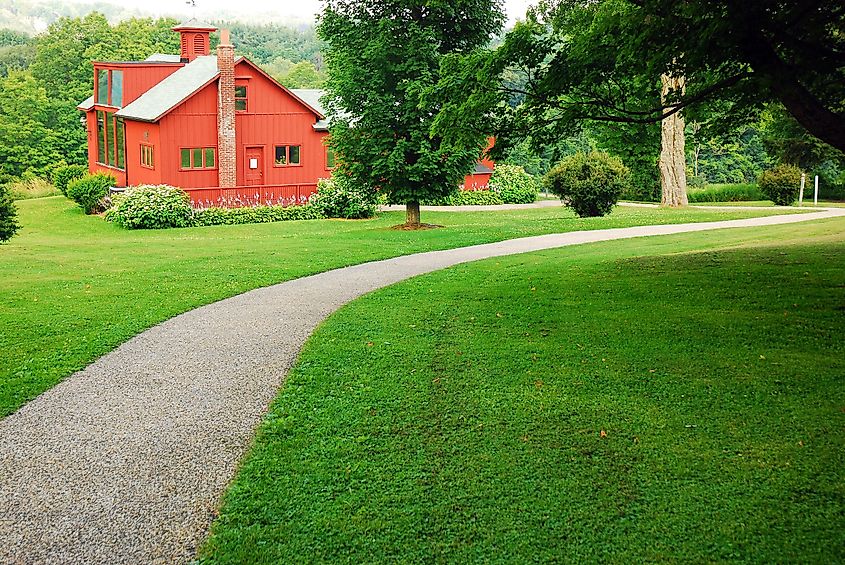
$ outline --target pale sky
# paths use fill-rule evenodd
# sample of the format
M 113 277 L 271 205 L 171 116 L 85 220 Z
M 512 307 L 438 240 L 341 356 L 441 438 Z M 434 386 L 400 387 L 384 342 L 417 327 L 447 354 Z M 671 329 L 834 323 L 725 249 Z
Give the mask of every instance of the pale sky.
M 280 21 L 288 19 L 303 22 L 312 22 L 321 5 L 320 0 L 278 0 L 271 2 L 255 0 L 196 0 L 197 7 L 193 10 L 185 0 L 146 0 L 142 2 L 122 2 L 118 0 L 98 0 L 105 3 L 119 5 L 131 10 L 135 10 L 157 16 L 164 15 L 171 15 L 175 17 L 190 17 L 195 9 L 197 19 L 241 19 L 251 23 L 259 22 L 268 16 L 274 21 Z M 523 19 L 527 8 L 534 0 L 504 0 L 509 20 L 508 25 L 512 25 L 518 19 Z M 92 0 L 64 0 L 73 3 L 90 3 Z

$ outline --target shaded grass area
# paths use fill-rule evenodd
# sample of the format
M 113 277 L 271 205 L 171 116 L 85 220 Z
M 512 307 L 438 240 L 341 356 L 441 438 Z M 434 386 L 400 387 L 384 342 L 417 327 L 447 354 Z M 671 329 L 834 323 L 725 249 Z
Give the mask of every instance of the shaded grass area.
M 728 212 L 619 209 L 606 219 L 580 220 L 563 208 L 479 213 L 426 212 L 422 219 L 446 228 L 412 233 L 387 229 L 405 220 L 402 213 L 383 213 L 378 219 L 363 221 L 329 220 L 163 230 L 125 231 L 96 217 L 85 216 L 73 203 L 61 197 L 17 202 L 22 231 L 0 250 L 0 418 L 141 331 L 184 311 L 256 288 L 334 268 L 421 251 L 442 249 L 530 235 L 584 229 L 750 217 L 761 212 Z
M 357 300 L 329 318 L 308 341 L 228 494 L 202 555 L 206 563 L 567 562 L 839 562 L 845 558 L 845 480 L 845 410 L 843 337 L 845 333 L 845 221 L 837 219 L 810 224 L 711 232 L 593 244 L 478 262 L 412 279 Z

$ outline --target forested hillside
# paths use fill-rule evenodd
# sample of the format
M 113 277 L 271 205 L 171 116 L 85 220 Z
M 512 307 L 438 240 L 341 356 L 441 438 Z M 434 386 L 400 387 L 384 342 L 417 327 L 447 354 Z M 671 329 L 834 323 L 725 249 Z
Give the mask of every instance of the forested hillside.
M 170 30 L 177 23 L 176 19 L 131 17 L 132 10 L 99 3 L 101 11 L 90 12 L 92 6 L 42 2 L 0 0 L 0 183 L 31 177 L 49 178 L 50 170 L 63 163 L 85 163 L 85 131 L 75 106 L 93 93 L 92 60 L 140 60 L 155 52 L 179 53 L 178 36 Z M 845 197 L 845 177 L 842 154 L 809 135 L 779 106 L 771 106 L 764 114 L 734 130 L 729 123 L 715 129 L 693 121 L 687 124 L 687 175 L 692 185 L 753 182 L 762 170 L 780 161 L 794 163 L 822 175 L 825 190 L 833 189 L 833 196 Z M 660 150 L 660 126 L 629 124 L 586 124 L 578 134 L 538 148 L 522 142 L 511 149 L 505 159 L 523 166 L 532 174 L 543 174 L 562 157 L 579 150 L 600 149 L 619 156 L 633 172 L 634 188 L 626 197 L 649 200 L 659 195 L 658 155 Z M 252 59 L 288 88 L 321 88 L 326 78 L 320 43 L 312 26 L 256 25 L 220 20 L 211 23 L 230 29 L 237 52 Z M 514 72 L 513 84 L 518 89 L 521 76 Z M 39 34 L 31 33 L 48 22 L 53 22 Z M 719 114 L 715 111 L 710 122 L 719 122 Z
M 47 178 L 52 168 L 65 163 L 85 163 L 85 130 L 75 106 L 93 93 L 92 60 L 140 60 L 154 53 L 179 53 L 178 35 L 170 29 L 179 22 L 174 19 L 129 18 L 112 25 L 104 13 L 94 12 L 81 17 L 63 17 L 51 24 L 45 32 L 34 36 L 8 29 L 0 30 L 0 183 L 34 176 Z M 299 30 L 278 25 L 252 26 L 238 23 L 214 22 L 218 26 L 230 28 L 238 51 L 260 64 L 282 83 L 292 88 L 317 88 L 324 82 L 319 45 L 312 28 Z

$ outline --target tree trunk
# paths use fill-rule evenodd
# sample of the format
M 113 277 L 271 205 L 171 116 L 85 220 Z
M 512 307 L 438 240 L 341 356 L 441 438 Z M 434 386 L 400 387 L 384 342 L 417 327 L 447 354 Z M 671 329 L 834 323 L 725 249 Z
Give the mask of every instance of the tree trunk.
M 406 225 L 410 227 L 420 227 L 420 205 L 418 201 L 413 201 L 406 204 Z
M 661 121 L 661 150 L 659 164 L 661 183 L 661 205 L 672 207 L 684 206 L 688 205 L 686 176 L 684 121 L 679 111 Z M 683 92 L 685 80 L 683 77 L 674 77 L 662 74 L 661 79 L 662 84 L 661 97 L 662 102 L 666 106 L 669 92 L 678 91 Z

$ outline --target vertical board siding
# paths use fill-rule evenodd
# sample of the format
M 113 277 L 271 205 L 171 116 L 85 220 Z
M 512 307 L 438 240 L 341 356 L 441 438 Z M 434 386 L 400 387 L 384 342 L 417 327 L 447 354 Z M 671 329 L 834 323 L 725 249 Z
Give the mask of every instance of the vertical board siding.
M 126 150 L 127 184 L 131 186 L 146 184 L 161 184 L 163 167 L 161 159 L 162 155 L 162 146 L 159 133 L 159 124 L 126 120 Z M 141 166 L 141 144 L 153 146 L 154 170 Z
M 236 85 L 247 85 L 247 112 L 236 112 L 236 139 L 238 159 L 237 185 L 245 185 L 244 156 L 246 147 L 264 146 L 264 174 L 265 184 L 272 185 L 301 184 L 316 184 L 318 179 L 331 177 L 331 171 L 326 168 L 326 147 L 322 144 L 327 132 L 317 132 L 313 128 L 318 116 L 287 91 L 255 69 L 248 63 L 241 61 L 235 68 Z M 274 166 L 274 153 L 276 145 L 297 145 L 301 147 L 300 166 Z
M 181 148 L 189 148 L 214 147 L 216 152 L 218 143 L 217 126 L 217 83 L 210 83 L 160 120 L 161 154 L 160 160 L 162 167 L 162 182 L 185 189 L 218 186 L 218 169 L 204 169 L 181 170 L 180 153 Z

